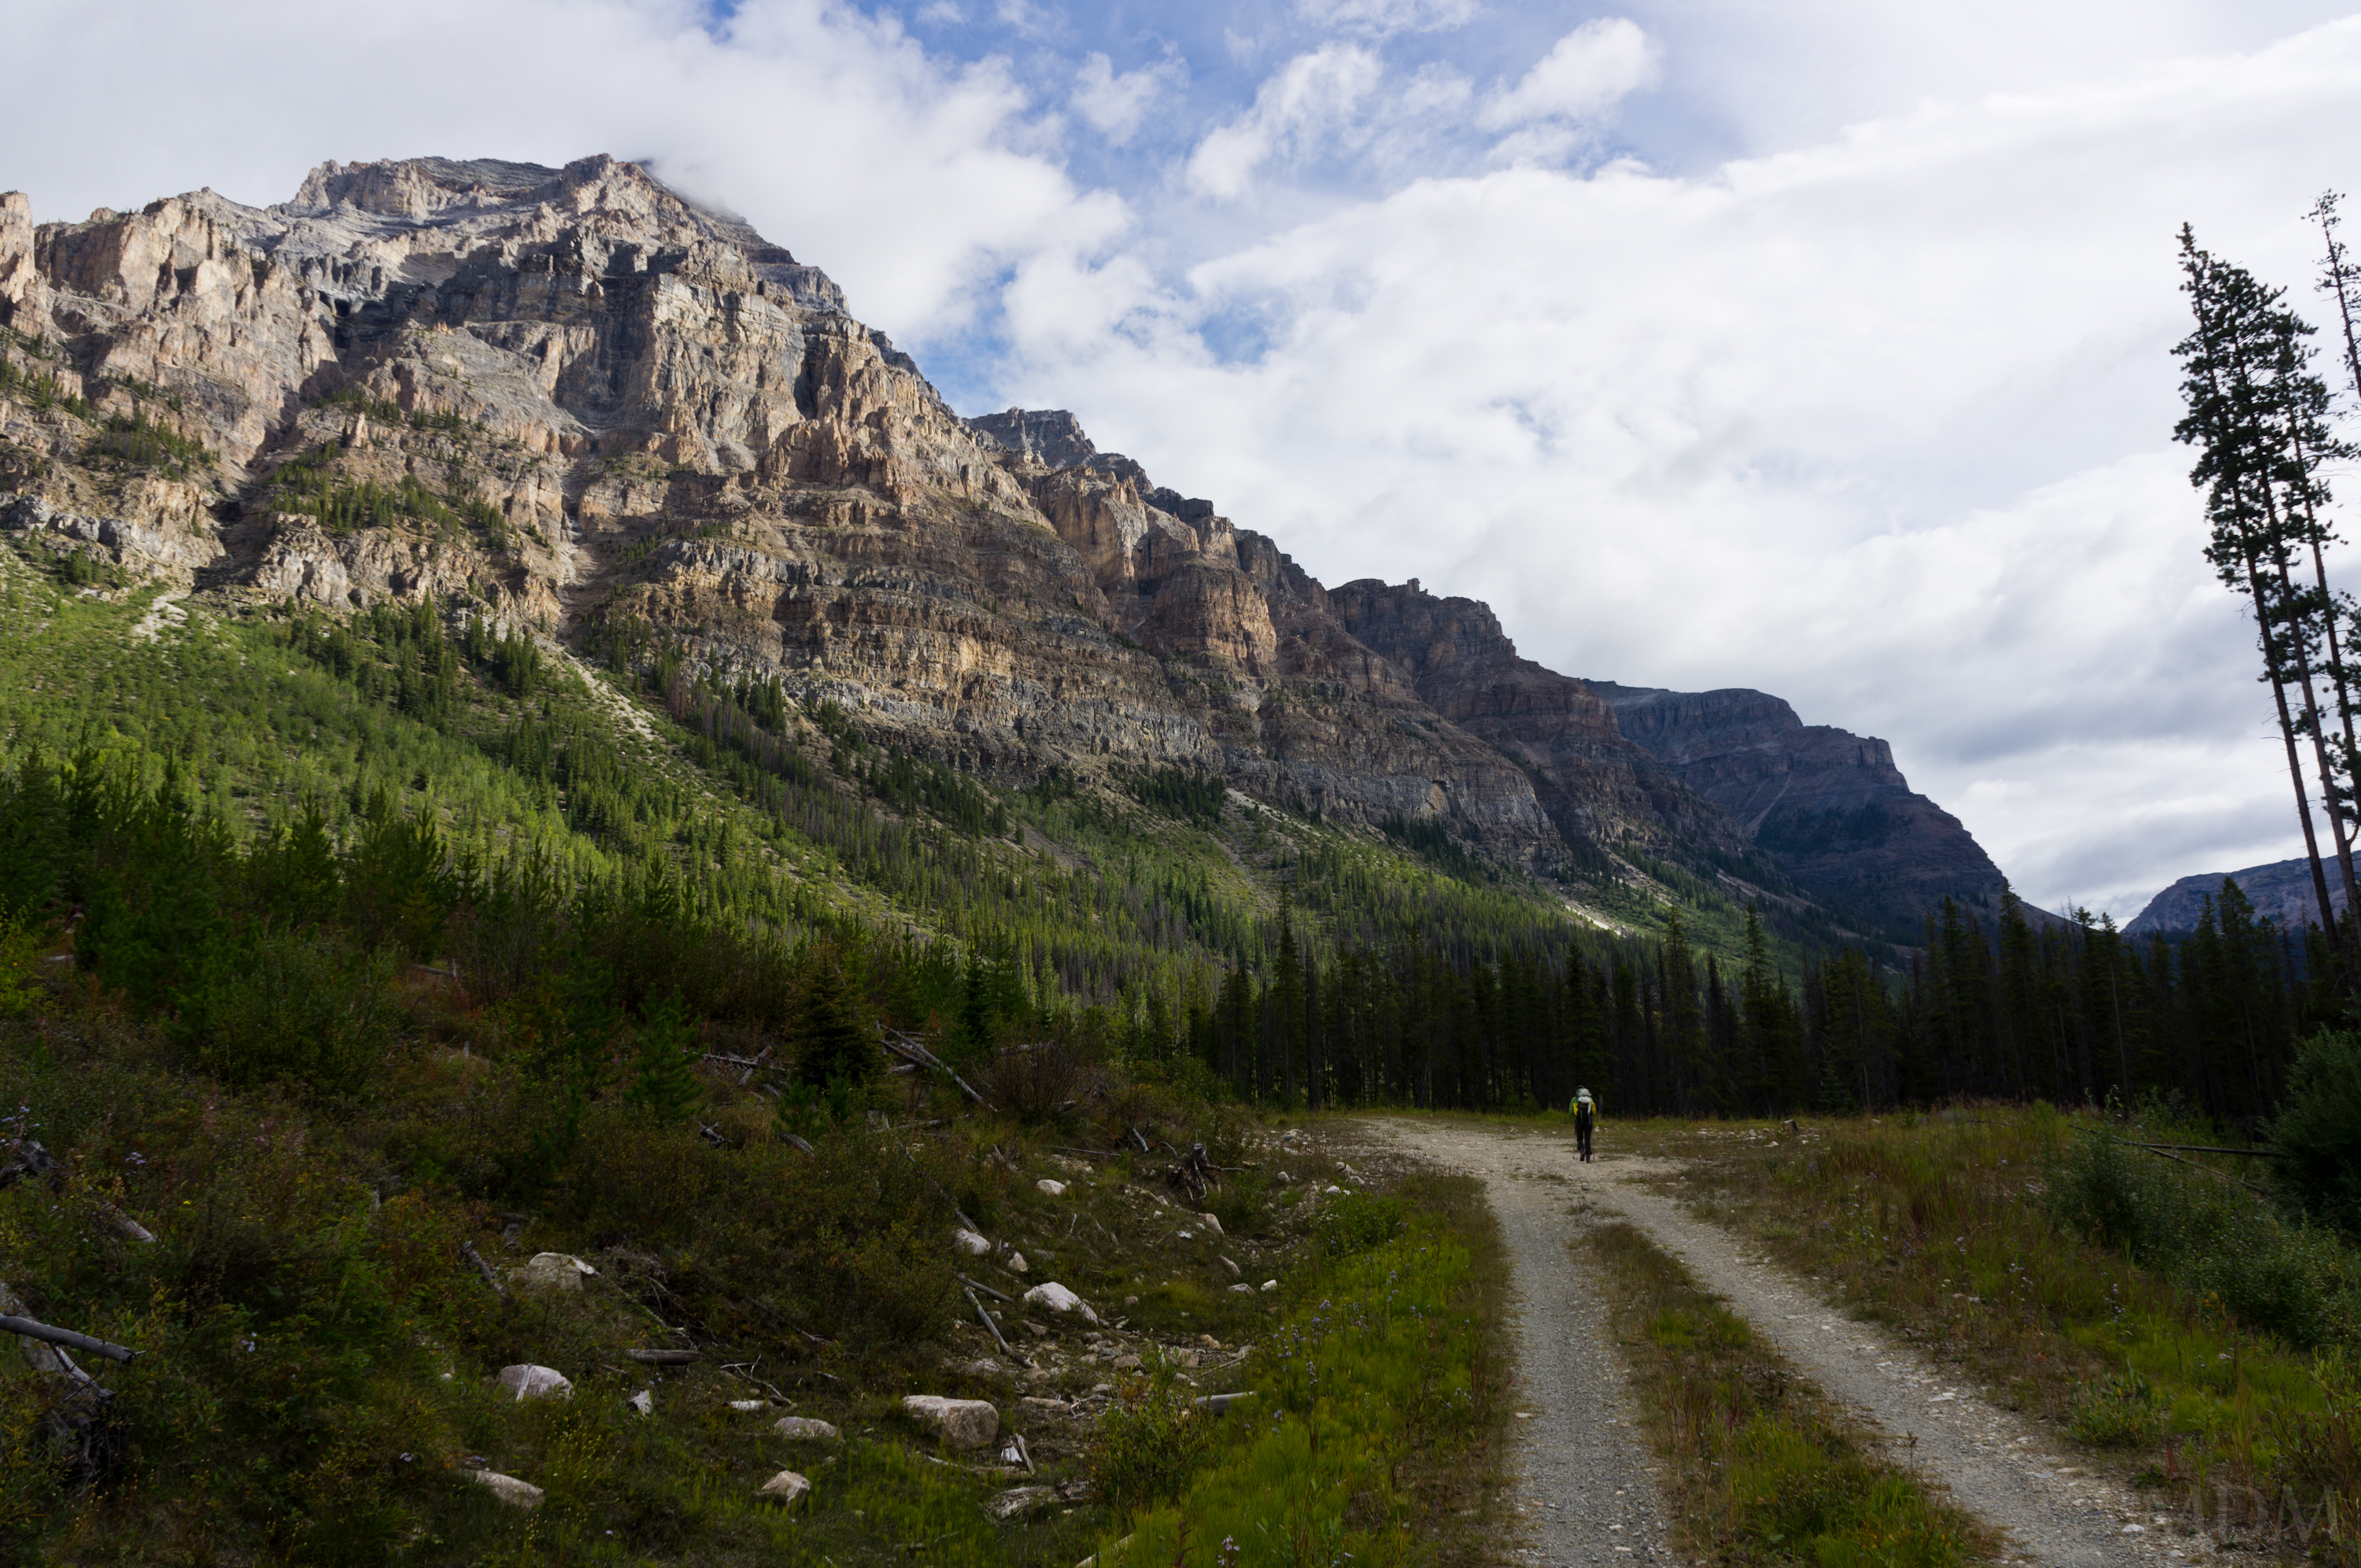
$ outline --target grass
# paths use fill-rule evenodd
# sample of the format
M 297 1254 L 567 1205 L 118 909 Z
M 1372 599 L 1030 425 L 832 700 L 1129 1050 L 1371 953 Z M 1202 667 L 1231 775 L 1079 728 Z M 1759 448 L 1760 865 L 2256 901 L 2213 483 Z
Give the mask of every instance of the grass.
M 1717 1125 L 1668 1140 L 1688 1174 L 1669 1185 L 1703 1214 L 1745 1234 L 1862 1319 L 1881 1323 L 1979 1384 L 1994 1402 L 2047 1424 L 2092 1460 L 2219 1529 L 2279 1535 L 2285 1497 L 2313 1511 L 2333 1495 L 2338 1518 L 2361 1519 L 2361 1383 L 2347 1348 L 2334 1343 L 2294 1345 L 2241 1316 L 2219 1281 L 2224 1267 L 2262 1276 L 2283 1247 L 2335 1249 L 2315 1232 L 2289 1234 L 2275 1215 L 2248 1200 L 2234 1232 L 2215 1237 L 2227 1264 L 2199 1251 L 2135 1261 L 2136 1246 L 2095 1245 L 2082 1228 L 2061 1222 L 2059 1184 L 2071 1179 L 2076 1149 L 2092 1138 L 2211 1143 L 2213 1135 L 2160 1121 L 2145 1128 L 2034 1108 L 1983 1106 L 1935 1116 L 1828 1121 L 1799 1134 L 1771 1125 Z M 2109 1145 L 2142 1182 L 2191 1190 L 2187 1201 L 2212 1202 L 2224 1179 Z
M 1986 1560 L 1998 1546 L 1988 1531 L 1883 1453 L 1872 1435 L 1853 1422 L 1639 1231 L 1620 1222 L 1595 1227 L 1587 1241 L 1607 1285 L 1615 1332 L 1630 1362 L 1651 1441 L 1665 1462 L 1663 1472 L 1684 1550 L 1691 1561 L 1733 1564 L 1809 1563 L 1830 1568 L 1854 1564 L 1938 1568 Z
M 1291 1286 L 1282 1321 L 1252 1356 L 1257 1398 L 1231 1410 L 1212 1438 L 1189 1433 L 1203 1414 L 1166 1416 L 1159 1431 L 1168 1449 L 1200 1449 L 1195 1467 L 1165 1478 L 1164 1496 L 1138 1502 L 1095 1554 L 1102 1564 L 1208 1564 L 1224 1568 L 1341 1568 L 1341 1564 L 1461 1563 L 1491 1560 L 1490 1530 L 1508 1370 L 1497 1346 L 1507 1274 L 1502 1246 L 1478 1183 L 1465 1177 L 1424 1176 L 1403 1185 L 1397 1212 L 1374 1221 L 1367 1206 L 1348 1210 L 1323 1233 L 1334 1262 Z M 1151 1407 L 1158 1390 L 1147 1383 L 1133 1391 L 1134 1404 Z

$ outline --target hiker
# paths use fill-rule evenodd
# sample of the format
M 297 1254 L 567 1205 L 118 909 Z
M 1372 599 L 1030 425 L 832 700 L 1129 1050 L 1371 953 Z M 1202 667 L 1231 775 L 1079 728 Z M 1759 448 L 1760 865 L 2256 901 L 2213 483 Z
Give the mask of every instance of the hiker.
M 1597 1107 L 1589 1091 L 1584 1088 L 1579 1090 L 1570 1108 L 1574 1120 L 1580 1159 L 1586 1163 L 1593 1161 L 1592 1146 Z

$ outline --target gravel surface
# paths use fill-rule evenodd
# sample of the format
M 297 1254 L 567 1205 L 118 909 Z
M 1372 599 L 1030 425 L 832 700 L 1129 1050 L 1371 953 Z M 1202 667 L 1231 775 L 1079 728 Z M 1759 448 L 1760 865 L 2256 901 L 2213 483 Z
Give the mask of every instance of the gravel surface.
M 1675 1174 L 1672 1162 L 1602 1154 L 1585 1168 L 1567 1135 L 1385 1120 L 1377 1128 L 1422 1158 L 1484 1179 L 1516 1265 L 1521 1409 L 1537 1410 L 1519 1455 L 1519 1513 L 1533 1529 L 1532 1561 L 1576 1563 L 1672 1560 L 1662 1545 L 1665 1513 L 1648 1468 L 1654 1461 L 1630 1423 L 1621 1372 L 1609 1348 L 1603 1300 L 1583 1285 L 1567 1248 L 1584 1222 L 1572 1212 L 1579 1200 L 1630 1219 L 1824 1389 L 1892 1440 L 1892 1453 L 1950 1491 L 1955 1501 L 2010 1538 L 2005 1561 L 2053 1567 L 2212 1560 L 2213 1546 L 2110 1480 L 2086 1475 L 2038 1423 L 1993 1405 L 1912 1347 L 1827 1305 L 1816 1285 L 1778 1270 L 1730 1233 L 1694 1218 L 1678 1202 L 1636 1185 L 1638 1179 Z M 1626 1554 L 1600 1542 L 1630 1540 Z
M 1512 1263 L 1511 1321 L 1517 1376 L 1510 1452 L 1517 1480 L 1510 1496 L 1513 1538 L 1502 1544 L 1510 1560 L 1537 1568 L 1600 1564 L 1672 1564 L 1677 1561 L 1664 1542 L 1669 1518 L 1655 1477 L 1657 1460 L 1635 1428 L 1637 1410 L 1609 1332 L 1607 1302 L 1581 1276 L 1571 1245 L 1598 1217 L 1577 1210 L 1577 1190 L 1565 1177 L 1524 1156 L 1539 1140 L 1513 1145 L 1498 1135 L 1389 1122 L 1382 1133 L 1428 1160 L 1482 1179 Z

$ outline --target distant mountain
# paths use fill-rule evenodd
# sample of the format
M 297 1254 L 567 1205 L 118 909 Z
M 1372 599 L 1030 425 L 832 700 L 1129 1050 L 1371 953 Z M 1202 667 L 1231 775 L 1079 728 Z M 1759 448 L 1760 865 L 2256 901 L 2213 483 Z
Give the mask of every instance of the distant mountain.
M 2224 881 L 2232 879 L 2261 916 L 2294 931 L 2319 919 L 2308 860 L 2294 859 L 2224 872 L 2202 873 L 2182 878 L 2158 894 L 2124 928 L 2126 935 L 2172 934 L 2195 930 L 2205 898 L 2219 898 Z M 2342 914 L 2346 902 L 2333 865 L 2330 877 L 2332 908 Z
M 1888 742 L 1827 726 L 1806 726 L 1787 701 L 1741 687 L 1688 693 L 1587 682 L 1612 710 L 1623 736 L 1652 752 L 1680 781 L 1720 808 L 1800 886 L 1838 906 L 1872 916 L 1894 941 L 1916 941 L 1923 916 L 1948 896 L 1987 921 L 1996 916 L 2006 879 L 1960 821 L 1910 786 L 1894 763 Z

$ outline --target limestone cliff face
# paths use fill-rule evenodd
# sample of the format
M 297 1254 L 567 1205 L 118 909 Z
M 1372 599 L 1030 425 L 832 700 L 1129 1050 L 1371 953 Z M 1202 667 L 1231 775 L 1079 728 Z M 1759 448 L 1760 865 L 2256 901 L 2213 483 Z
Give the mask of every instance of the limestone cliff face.
M 1996 914 L 2005 879 L 1958 818 L 1910 788 L 1885 741 L 1824 726 L 1805 726 L 1786 701 L 1760 692 L 1734 688 L 1695 694 L 1591 682 L 1626 737 L 1653 753 L 1689 786 L 1721 808 L 1800 884 L 1833 903 L 1883 920 L 1894 938 L 1910 941 L 1923 915 L 1949 895 L 1987 919 Z
M 1401 586 L 1365 578 L 1331 591 L 1330 600 L 1350 633 L 1408 673 L 1419 696 L 1446 718 L 1527 767 L 1554 821 L 1567 837 L 1607 846 L 1628 836 L 1659 854 L 1681 842 L 1742 858 L 1749 843 L 1719 807 L 1697 795 L 1647 751 L 1621 735 L 1613 713 L 1587 683 L 1559 674 L 1519 655 L 1488 605 L 1462 598 L 1443 598 L 1425 592 L 1415 578 Z
M 633 165 L 593 157 L 558 170 L 492 160 L 321 165 L 287 204 L 257 210 L 204 191 L 76 224 L 34 225 L 22 196 L 0 197 L 0 319 L 18 336 L 0 408 L 0 523 L 222 594 L 340 609 L 420 597 L 588 643 L 643 624 L 719 670 L 779 674 L 793 693 L 834 698 L 877 739 L 1016 778 L 1043 767 L 1202 766 L 1263 797 L 1358 820 L 1437 816 L 1506 855 L 1546 850 L 1555 833 L 1521 770 L 1428 708 L 1402 675 L 1345 631 L 1319 587 L 1267 542 L 1148 482 L 1136 463 L 1095 451 L 1069 414 L 961 421 L 893 344 L 849 316 L 836 285 L 736 219 L 691 204 Z M 170 484 L 159 482 L 155 434 L 170 443 Z

